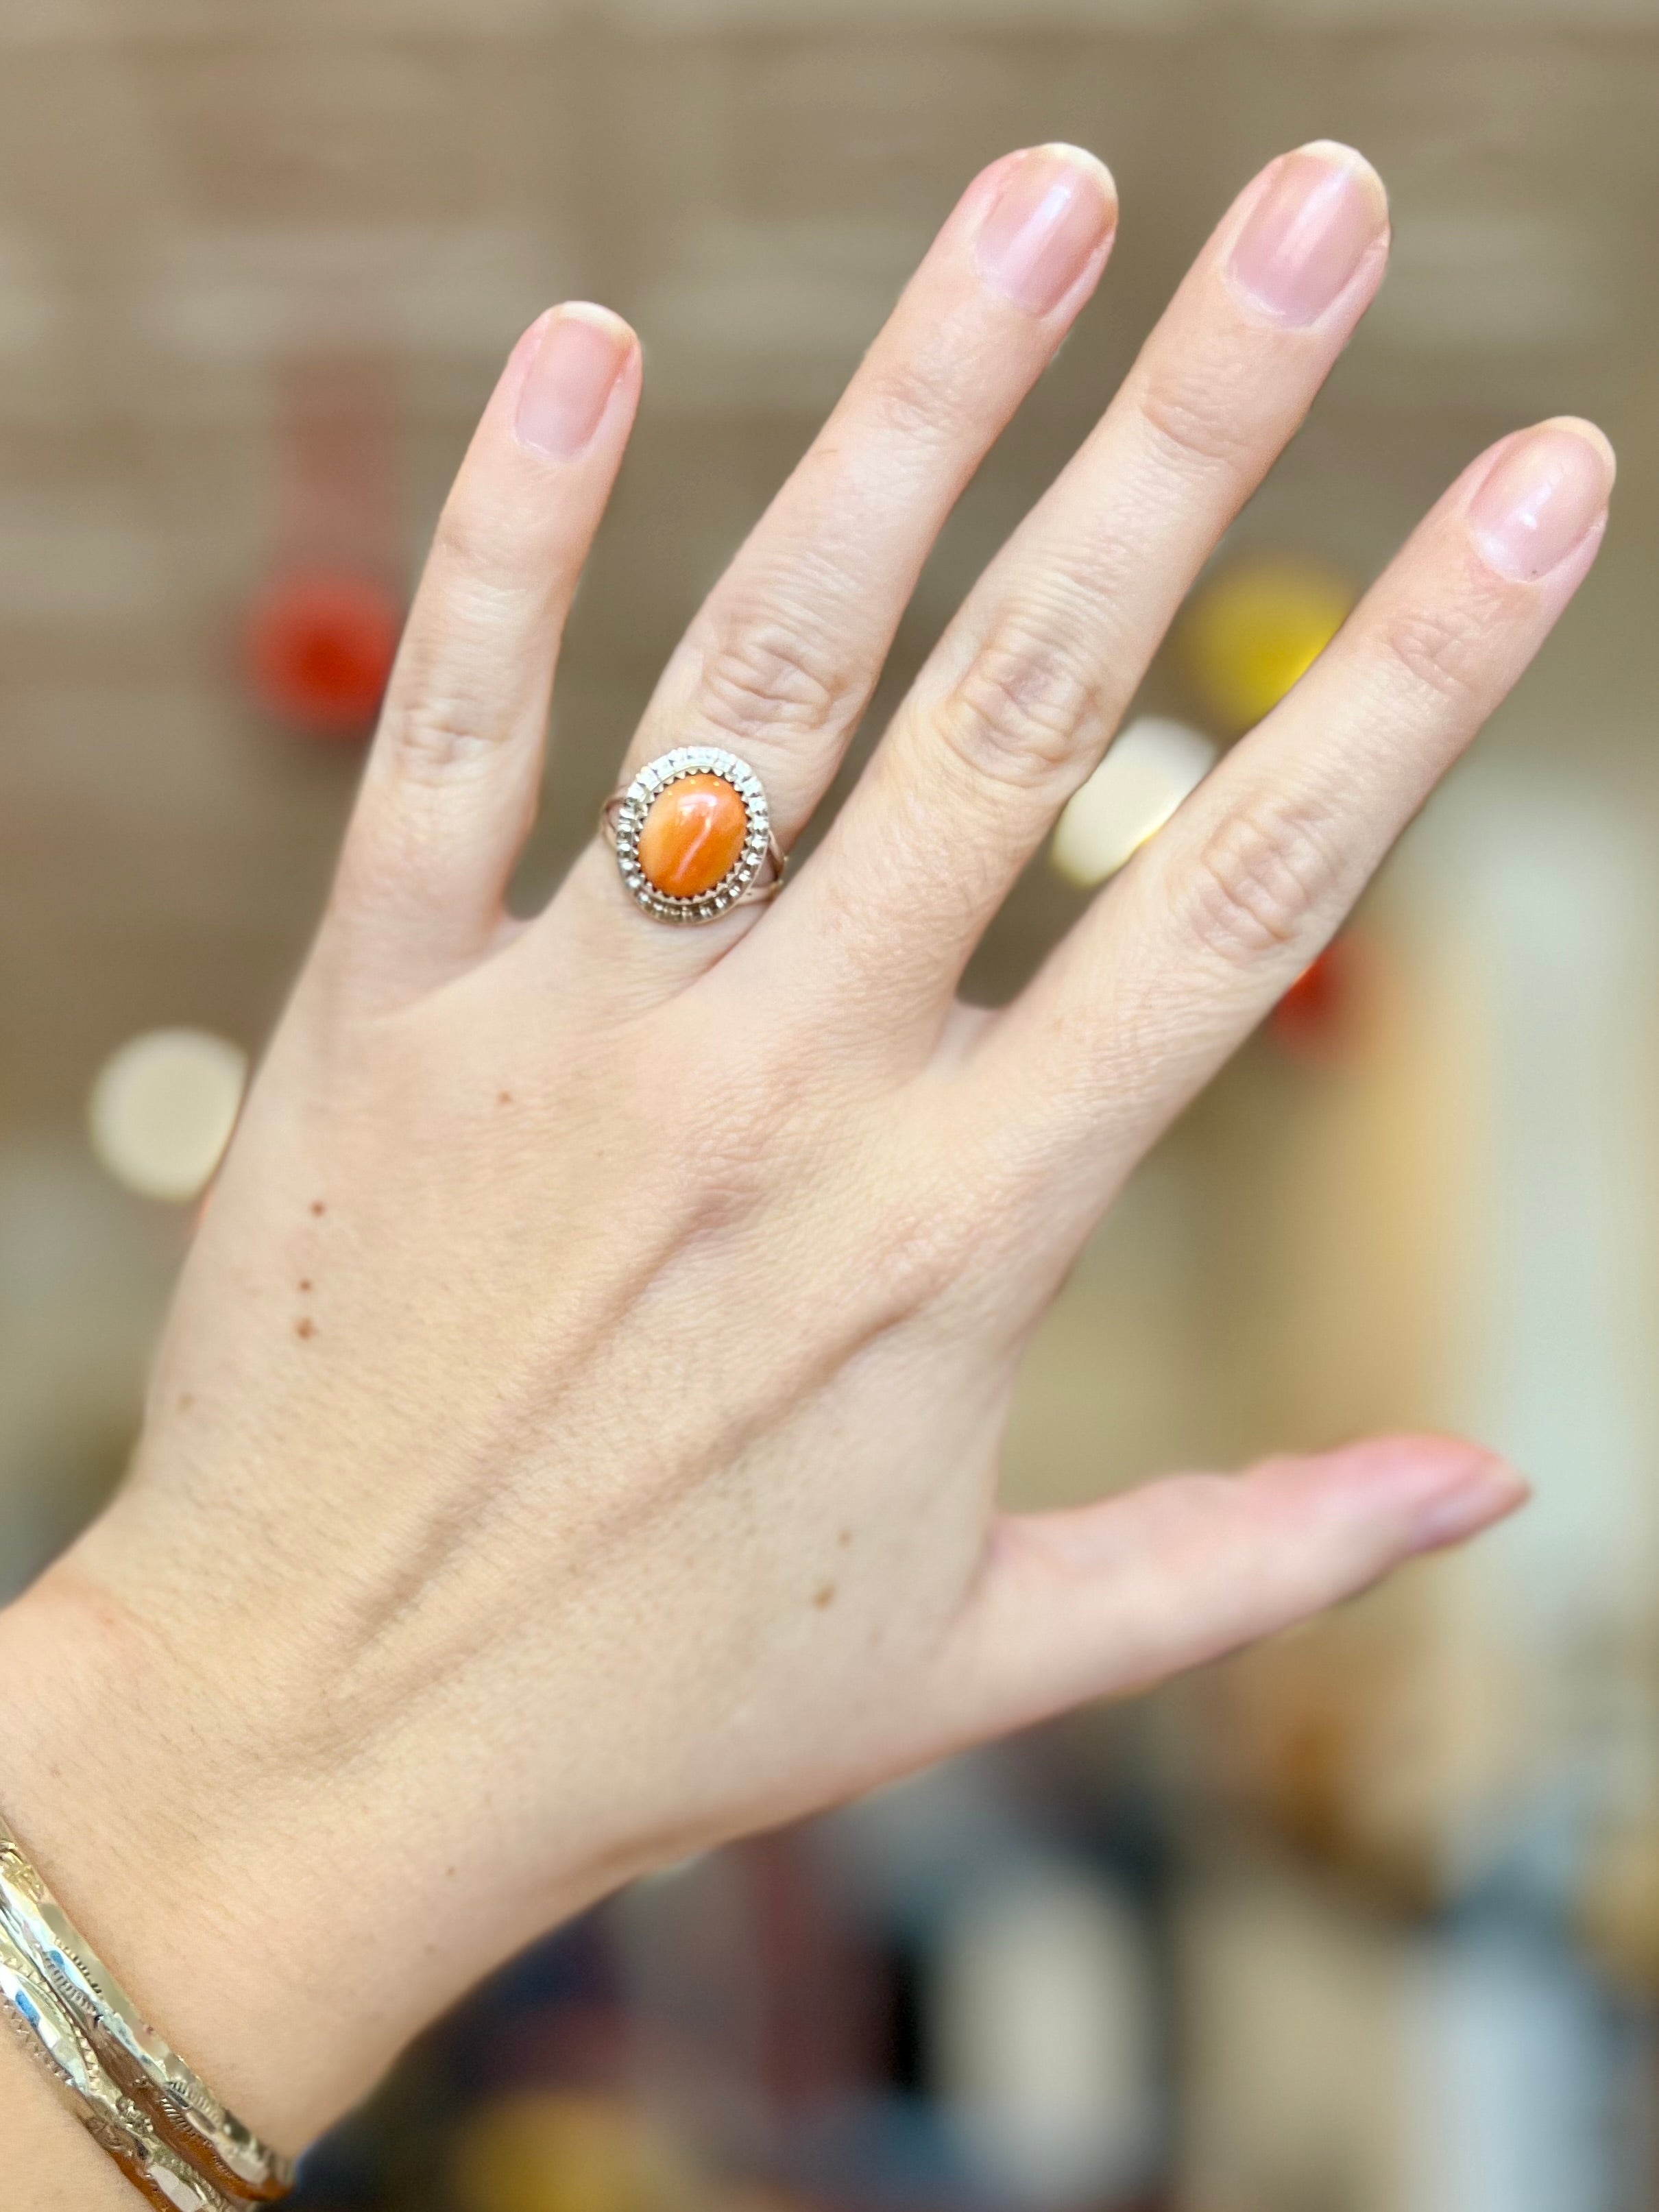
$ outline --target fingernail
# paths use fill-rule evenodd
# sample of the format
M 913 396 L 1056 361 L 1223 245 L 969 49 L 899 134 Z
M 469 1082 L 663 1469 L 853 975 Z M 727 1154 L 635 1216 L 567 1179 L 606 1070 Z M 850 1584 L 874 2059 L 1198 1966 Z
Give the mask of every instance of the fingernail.
M 1462 1542 L 1519 1508 L 1532 1496 L 1530 1486 L 1504 1462 L 1484 1453 L 1471 1453 L 1467 1447 L 1420 1458 L 1413 1468 L 1412 1495 L 1407 1502 L 1411 1550 L 1419 1554 Z
M 1592 424 L 1562 422 L 1546 422 L 1504 448 L 1470 505 L 1469 523 L 1486 560 L 1503 574 L 1517 580 L 1538 580 L 1577 546 L 1606 509 L 1617 467 L 1613 448 Z
M 547 320 L 520 394 L 514 427 L 519 442 L 553 459 L 566 462 L 577 457 L 592 439 L 635 342 L 628 325 L 602 308 L 576 303 L 560 307 Z
M 1046 145 L 1026 151 L 1012 165 L 976 239 L 975 258 L 981 273 L 995 289 L 1026 312 L 1040 315 L 1050 312 L 1065 298 L 1115 226 L 1115 187 L 1105 167 L 1081 149 Z
M 1234 245 L 1227 264 L 1231 277 L 1253 302 L 1280 323 L 1300 327 L 1316 321 L 1344 291 L 1386 228 L 1387 197 L 1376 172 L 1352 149 L 1321 141 L 1282 157 Z

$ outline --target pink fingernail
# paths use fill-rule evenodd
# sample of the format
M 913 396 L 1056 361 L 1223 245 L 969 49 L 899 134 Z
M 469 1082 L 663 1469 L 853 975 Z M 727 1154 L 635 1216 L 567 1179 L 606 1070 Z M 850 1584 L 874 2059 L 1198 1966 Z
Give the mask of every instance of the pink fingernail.
M 576 459 L 595 434 L 635 342 L 632 331 L 620 319 L 602 308 L 576 303 L 559 308 L 548 319 L 520 394 L 514 427 L 520 443 L 562 462 Z
M 1304 326 L 1316 321 L 1343 293 L 1386 229 L 1387 197 L 1375 172 L 1353 149 L 1322 141 L 1283 157 L 1253 209 L 1228 258 L 1228 274 L 1253 302 L 1282 324 Z
M 1048 313 L 1066 297 L 1116 225 L 1115 187 L 1103 164 L 1078 148 L 1047 145 L 1029 150 L 1016 160 L 979 232 L 975 255 L 980 271 L 994 289 L 1030 314 Z
M 1616 465 L 1611 445 L 1592 424 L 1560 422 L 1545 423 L 1504 448 L 1469 506 L 1469 525 L 1487 562 L 1502 574 L 1516 580 L 1534 581 L 1545 576 L 1579 544 L 1604 513 L 1611 493 Z
M 1531 1497 L 1530 1486 L 1502 1460 L 1449 1441 L 1438 1449 L 1423 1452 L 1413 1461 L 1403 1486 L 1407 1493 L 1402 1501 L 1408 1517 L 1411 1551 L 1422 1554 L 1462 1542 L 1518 1509 Z

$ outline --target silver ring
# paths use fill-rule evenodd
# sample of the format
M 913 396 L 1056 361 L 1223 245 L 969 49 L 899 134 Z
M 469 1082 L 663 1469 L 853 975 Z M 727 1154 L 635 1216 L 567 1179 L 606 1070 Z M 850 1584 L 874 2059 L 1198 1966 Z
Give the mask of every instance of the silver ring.
M 622 881 L 636 903 L 659 921 L 679 923 L 709 922 L 736 906 L 769 901 L 781 886 L 787 862 L 772 831 L 765 792 L 753 769 L 730 752 L 713 746 L 686 746 L 658 757 L 605 801 L 600 817 L 600 832 L 614 848 Z M 673 787 L 696 779 L 695 790 L 678 794 Z

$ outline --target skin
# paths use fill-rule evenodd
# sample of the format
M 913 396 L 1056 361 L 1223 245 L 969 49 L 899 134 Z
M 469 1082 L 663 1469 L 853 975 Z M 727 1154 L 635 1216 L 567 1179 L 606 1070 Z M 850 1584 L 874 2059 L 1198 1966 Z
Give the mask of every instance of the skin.
M 992 1017 L 956 1001 L 964 961 L 1067 796 L 1093 768 L 1192 578 L 1304 415 L 1382 278 L 1387 231 L 1381 188 L 1355 155 L 1331 149 L 1268 171 L 1227 214 L 1093 435 L 969 597 L 823 843 L 775 904 L 678 931 L 641 915 L 597 842 L 540 916 L 509 921 L 502 895 L 534 807 L 560 628 L 628 436 L 641 381 L 633 337 L 596 308 L 568 309 L 617 366 L 597 428 L 572 453 L 523 434 L 553 316 L 526 334 L 488 407 L 436 535 L 322 930 L 250 1098 L 178 1291 L 132 1478 L 106 1515 L 0 1624 L 0 1802 L 73 1914 L 175 2043 L 253 2126 L 295 2149 L 369 2087 L 417 2027 L 525 1941 L 643 1869 L 824 1805 L 1088 1697 L 1122 1693 L 1291 1623 L 1516 1506 L 1520 1480 L 1468 1443 L 1398 1437 L 1228 1476 L 1188 1474 L 1075 1512 L 1017 1518 L 997 1509 L 999 1441 L 1021 1352 L 1102 1211 L 1164 1127 L 1328 940 L 1389 844 L 1533 655 L 1593 560 L 1613 468 L 1599 433 L 1558 425 L 1480 457 L 1424 523 L 1321 663 L 1102 896 L 1017 1003 Z M 1073 153 L 1096 217 L 1064 290 L 1038 308 L 987 280 L 983 239 L 1015 155 L 970 186 L 814 447 L 700 613 L 663 678 L 622 773 L 680 742 L 726 744 L 761 774 L 787 846 L 831 779 L 939 524 L 1098 280 L 1114 222 L 1106 173 Z M 1298 321 L 1267 311 L 1237 276 L 1238 239 L 1267 191 L 1316 187 L 1334 162 L 1370 205 L 1370 242 L 1328 305 Z M 130 2193 L 19 2063 L 0 2051 L 0 2130 L 33 2207 L 124 2207 Z M 1551 458 L 1577 483 L 1583 527 L 1540 574 L 1492 557 L 1492 504 Z

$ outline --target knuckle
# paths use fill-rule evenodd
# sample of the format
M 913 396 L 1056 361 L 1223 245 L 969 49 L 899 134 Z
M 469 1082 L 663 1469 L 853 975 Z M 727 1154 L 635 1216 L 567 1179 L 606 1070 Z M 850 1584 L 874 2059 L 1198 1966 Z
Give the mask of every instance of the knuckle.
M 877 424 L 904 440 L 952 441 L 966 428 L 973 410 L 969 400 L 949 363 L 932 350 L 895 363 L 876 380 L 870 398 L 871 412 Z
M 481 519 L 471 503 L 452 496 L 441 510 L 434 532 L 431 550 L 432 557 L 444 567 L 465 573 L 486 568 L 494 563 L 496 550 L 490 532 L 481 526 Z
M 1395 616 L 1383 629 L 1382 641 L 1387 665 L 1403 675 L 1413 690 L 1426 693 L 1436 701 L 1462 705 L 1478 691 L 1481 646 L 1480 638 L 1448 609 L 1423 605 Z
M 540 597 L 546 586 L 544 534 L 533 514 L 497 503 L 487 505 L 459 487 L 441 509 L 434 528 L 428 565 L 446 598 L 471 592 L 488 601 L 517 603 L 528 596 Z
M 993 782 L 1038 792 L 1066 777 L 1081 753 L 1103 730 L 1107 717 L 1097 677 L 1067 645 L 1027 620 L 1006 623 L 986 642 L 937 713 L 938 728 L 947 746 L 973 774 Z
M 917 1203 L 914 1198 L 894 1196 L 876 1212 L 858 1262 L 860 1301 L 878 1326 L 890 1326 L 941 1308 L 960 1288 L 972 1257 L 970 1241 L 952 1212 Z
M 1162 456 L 1188 473 L 1195 470 L 1235 475 L 1243 471 L 1255 441 L 1252 427 L 1241 414 L 1236 388 L 1229 378 L 1165 374 L 1148 378 L 1140 395 L 1140 413 Z
M 1187 924 L 1198 944 L 1231 965 L 1244 965 L 1297 944 L 1325 912 L 1341 886 L 1341 869 L 1332 830 L 1322 814 L 1278 799 L 1249 805 L 1231 814 L 1195 854 L 1187 877 Z
M 702 659 L 696 691 L 700 718 L 720 732 L 741 741 L 760 737 L 815 734 L 845 725 L 863 704 L 864 685 L 845 667 L 828 642 L 816 639 L 809 623 L 776 617 L 735 619 L 725 627 Z
M 486 715 L 470 701 L 427 695 L 400 704 L 387 713 L 384 733 L 394 772 L 403 782 L 415 786 L 447 784 L 479 769 L 499 751 L 499 737 L 490 730 Z
M 453 501 L 442 511 L 434 529 L 426 570 L 447 606 L 459 595 L 495 596 L 521 580 L 502 539 L 498 520 L 494 528 L 468 503 Z

